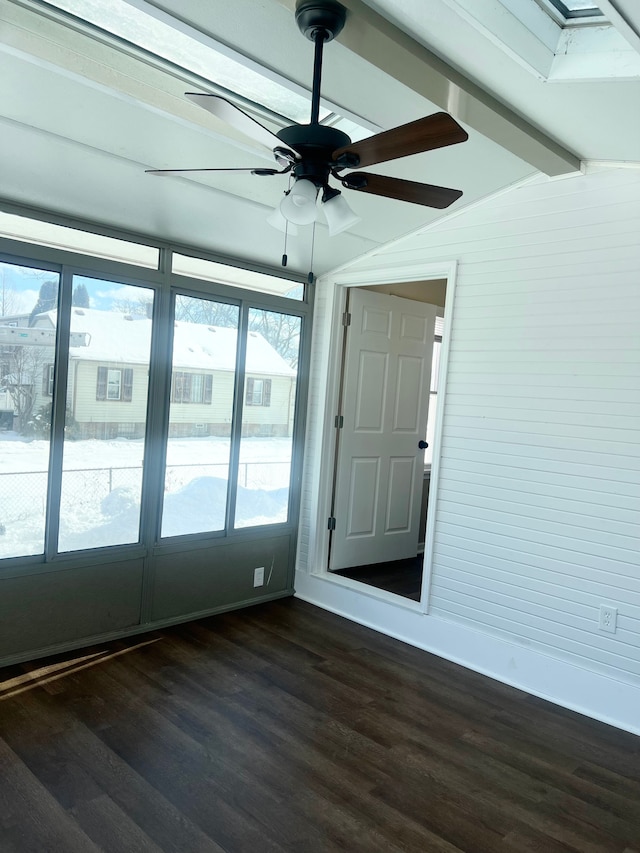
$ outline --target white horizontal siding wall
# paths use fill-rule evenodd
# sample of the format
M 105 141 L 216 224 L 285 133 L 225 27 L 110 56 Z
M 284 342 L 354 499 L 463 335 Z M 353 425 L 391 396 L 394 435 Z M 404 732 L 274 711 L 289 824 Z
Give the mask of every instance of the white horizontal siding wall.
M 640 191 L 639 174 L 622 170 L 521 189 L 438 228 L 440 248 L 447 243 L 460 259 L 453 323 L 443 429 L 430 606 L 433 613 L 523 642 L 597 670 L 640 681 Z M 615 635 L 598 631 L 598 613 L 602 602 L 618 606 L 618 629 Z
M 517 188 L 364 259 L 351 270 L 377 270 L 458 261 L 443 427 L 437 495 L 429 616 L 526 648 L 599 675 L 640 687 L 640 169 L 607 170 L 559 181 L 542 181 Z M 408 633 L 421 645 L 432 648 L 430 618 L 410 613 L 405 619 L 416 622 Z M 618 631 L 610 635 L 597 629 L 601 603 L 618 607 Z M 379 615 L 377 628 L 389 630 L 395 617 L 389 609 L 388 625 Z M 322 594 L 301 583 L 310 598 L 320 601 Z M 615 708 L 595 714 L 616 721 Z M 490 663 L 476 662 L 477 668 L 492 671 Z M 640 731 L 640 708 L 634 726 Z

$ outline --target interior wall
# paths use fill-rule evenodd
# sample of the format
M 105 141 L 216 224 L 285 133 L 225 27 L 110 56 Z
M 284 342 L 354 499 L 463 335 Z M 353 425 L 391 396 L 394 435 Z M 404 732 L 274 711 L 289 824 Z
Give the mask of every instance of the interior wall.
M 301 596 L 537 694 L 640 733 L 637 711 L 640 701 L 640 575 L 639 571 L 640 437 L 637 427 L 640 410 L 640 292 L 637 285 L 640 268 L 640 171 L 610 169 L 559 181 L 541 180 L 499 196 L 366 259 L 348 272 L 397 275 L 401 267 L 449 260 L 458 262 L 437 489 L 434 550 L 428 615 L 336 584 L 315 561 L 318 549 L 300 555 L 296 588 Z M 617 608 L 617 632 L 600 631 L 599 614 L 603 604 Z M 328 378 L 319 370 L 311 392 L 319 410 Z M 325 308 L 330 309 L 335 287 L 326 281 Z M 320 442 L 308 445 L 308 457 L 320 453 Z M 326 341 L 315 340 L 318 354 Z

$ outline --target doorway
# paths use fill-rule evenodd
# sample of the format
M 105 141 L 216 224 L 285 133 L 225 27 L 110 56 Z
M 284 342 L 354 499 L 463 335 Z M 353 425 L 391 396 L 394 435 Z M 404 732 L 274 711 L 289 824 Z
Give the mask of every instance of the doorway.
M 437 456 L 435 427 L 447 286 L 446 279 L 353 287 L 348 290 L 340 389 L 340 414 L 336 424 L 336 443 L 328 569 L 332 575 L 349 579 L 416 602 L 421 600 L 428 510 L 432 465 Z M 387 340 L 400 333 L 401 326 L 411 339 L 408 350 L 405 342 L 388 345 Z M 369 326 L 375 334 L 367 336 L 360 333 Z

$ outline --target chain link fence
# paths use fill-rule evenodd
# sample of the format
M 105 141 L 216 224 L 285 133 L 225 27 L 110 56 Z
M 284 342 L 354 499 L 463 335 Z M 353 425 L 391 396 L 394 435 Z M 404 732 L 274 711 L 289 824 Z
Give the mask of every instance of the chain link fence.
M 0 557 L 42 553 L 43 548 L 48 476 L 46 471 L 0 473 Z M 61 500 L 61 514 L 62 518 L 72 515 L 88 518 L 100 514 L 103 500 L 116 489 L 126 489 L 139 504 L 143 470 L 141 466 L 89 468 L 64 470 Z M 238 485 L 248 489 L 274 490 L 288 487 L 290 477 L 290 460 L 250 461 L 239 463 Z M 178 464 L 166 466 L 165 493 L 175 493 L 199 477 L 213 477 L 228 480 L 228 463 Z

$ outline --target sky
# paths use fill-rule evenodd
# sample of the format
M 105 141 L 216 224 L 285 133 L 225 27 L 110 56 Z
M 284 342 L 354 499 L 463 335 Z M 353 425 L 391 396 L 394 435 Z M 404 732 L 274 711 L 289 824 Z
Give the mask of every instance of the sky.
M 37 302 L 40 288 L 45 281 L 58 281 L 60 276 L 55 272 L 26 267 L 0 262 L 0 316 L 31 311 Z M 83 282 L 89 291 L 91 307 L 103 310 L 113 310 L 114 303 L 128 299 L 136 299 L 146 291 L 146 289 L 104 281 L 83 276 L 74 276 L 74 282 L 77 286 Z
M 0 262 L 0 315 L 10 314 L 30 311 L 36 304 L 40 287 L 44 281 L 58 279 L 57 274 L 49 271 L 42 271 Z

